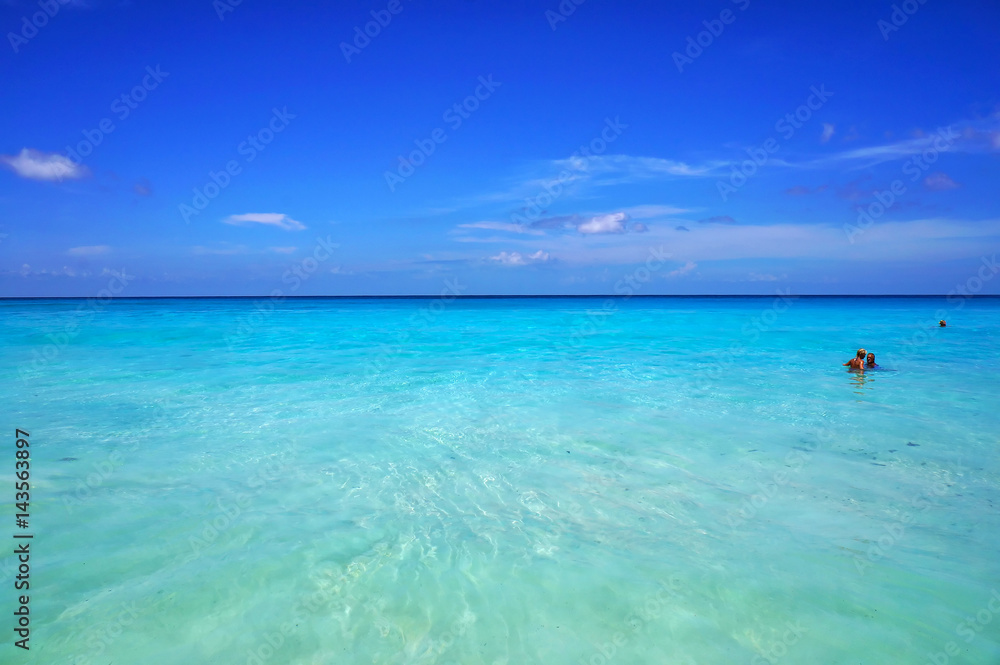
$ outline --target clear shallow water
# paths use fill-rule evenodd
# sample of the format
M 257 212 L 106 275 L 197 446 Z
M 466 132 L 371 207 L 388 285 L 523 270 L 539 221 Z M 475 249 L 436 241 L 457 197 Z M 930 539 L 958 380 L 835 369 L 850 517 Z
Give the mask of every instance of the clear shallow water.
M 81 301 L 0 301 L 0 398 L 10 451 L 15 426 L 32 432 L 32 649 L 27 655 L 5 643 L 0 661 L 40 663 L 483 663 L 927 663 L 931 653 L 961 663 L 1000 663 L 1000 583 L 1000 414 L 1000 300 L 982 298 L 957 306 L 942 299 L 662 299 L 617 300 L 608 310 L 603 299 L 425 300 L 298 300 L 256 317 L 252 300 L 116 301 L 91 316 L 77 316 Z M 856 376 L 840 366 L 861 344 L 876 353 L 884 370 Z M 12 602 L 13 556 L 0 558 L 5 607 Z M 1 518 L 13 533 L 13 508 L 5 496 Z M 0 476 L 12 488 L 11 455 Z

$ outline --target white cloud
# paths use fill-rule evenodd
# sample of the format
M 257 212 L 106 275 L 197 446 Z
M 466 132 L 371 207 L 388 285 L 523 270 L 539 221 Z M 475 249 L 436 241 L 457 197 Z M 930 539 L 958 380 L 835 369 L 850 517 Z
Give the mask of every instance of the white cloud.
M 478 229 L 504 231 L 522 234 L 539 235 L 544 235 L 544 232 L 536 229 L 532 229 L 520 224 L 503 222 L 482 221 L 471 223 L 459 224 L 457 228 L 468 229 Z
M 283 254 L 290 254 L 295 252 L 297 248 L 295 247 L 270 247 L 269 249 L 271 252 Z
M 17 156 L 0 155 L 0 161 L 19 176 L 23 178 L 54 182 L 70 179 L 78 179 L 86 176 L 89 172 L 84 166 L 76 164 L 66 156 L 56 153 L 45 153 L 32 149 L 24 148 Z
M 725 165 L 725 162 L 710 162 L 699 165 L 693 165 L 680 161 L 654 157 L 638 157 L 626 155 L 602 155 L 585 158 L 575 157 L 553 161 L 553 165 L 557 168 L 579 173 L 598 175 L 618 175 L 627 176 L 626 180 L 638 178 L 660 178 L 668 176 L 681 177 L 695 177 L 712 175 L 717 169 Z
M 497 255 L 489 258 L 490 260 L 506 266 L 523 266 L 532 263 L 543 263 L 550 260 L 550 254 L 542 250 L 539 250 L 531 254 L 525 256 L 518 252 L 509 252 L 502 251 Z
M 697 264 L 688 260 L 684 265 L 679 268 L 669 272 L 666 276 L 668 278 L 674 278 L 683 276 L 689 273 L 694 270 L 697 266 Z
M 835 125 L 828 123 L 823 123 L 822 128 L 822 133 L 820 139 L 821 143 L 825 143 L 828 142 L 835 132 Z
M 523 256 L 517 252 L 513 252 L 509 253 L 502 250 L 498 255 L 489 258 L 491 260 L 497 262 L 503 265 L 512 266 L 518 266 L 525 265 L 526 263 Z
M 625 221 L 629 218 L 624 212 L 610 214 L 595 216 L 577 226 L 577 230 L 583 234 L 626 233 Z
M 110 247 L 106 245 L 99 245 L 97 246 L 85 246 L 75 247 L 67 250 L 67 254 L 74 256 L 93 256 L 105 254 L 111 251 Z
M 7 271 L 6 270 L 0 271 L 0 274 L 18 274 L 23 277 L 43 276 L 44 277 L 69 277 L 73 278 L 77 277 L 86 278 L 93 274 L 89 271 L 82 271 L 78 272 L 75 268 L 68 266 L 64 266 L 60 269 L 34 269 L 28 264 L 23 264 L 19 270 Z
M 243 226 L 253 224 L 260 224 L 274 226 L 289 231 L 295 231 L 307 229 L 304 224 L 291 218 L 287 214 L 273 213 L 249 213 L 251 214 L 231 215 L 222 222 L 231 225 Z
M 694 211 L 691 209 L 681 208 L 673 206 L 663 205 L 642 205 L 621 209 L 632 219 L 648 219 L 673 216 Z

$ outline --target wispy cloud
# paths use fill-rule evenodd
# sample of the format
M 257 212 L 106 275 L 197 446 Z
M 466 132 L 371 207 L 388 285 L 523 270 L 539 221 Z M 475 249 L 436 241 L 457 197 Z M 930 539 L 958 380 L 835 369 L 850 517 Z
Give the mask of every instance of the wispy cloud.
M 542 250 L 539 250 L 531 254 L 523 255 L 518 252 L 510 252 L 502 251 L 497 255 L 490 257 L 490 260 L 505 266 L 523 266 L 535 263 L 544 263 L 550 260 L 550 254 Z
M 844 166 L 861 168 L 874 166 L 886 162 L 903 159 L 922 154 L 929 150 L 937 152 L 945 150 L 952 153 L 975 153 L 994 152 L 1000 150 L 1000 134 L 997 117 L 973 122 L 967 121 L 960 121 L 928 133 L 919 131 L 911 138 L 861 148 L 857 148 L 798 162 L 781 162 L 786 166 L 802 168 L 818 168 Z
M 68 179 L 81 179 L 90 173 L 84 166 L 76 164 L 64 155 L 56 153 L 45 153 L 34 149 L 24 148 L 17 156 L 0 155 L 0 162 L 19 176 L 23 178 L 43 181 L 56 182 Z
M 307 228 L 304 224 L 291 218 L 287 214 L 273 213 L 249 213 L 251 214 L 232 215 L 224 220 L 222 223 L 239 226 L 244 226 L 256 224 L 272 226 L 288 231 L 296 231 L 303 230 Z
M 111 247 L 106 245 L 97 245 L 93 246 L 82 246 L 71 248 L 65 253 L 74 256 L 95 256 L 107 254 L 111 251 Z
M 620 209 L 625 213 L 632 219 L 650 219 L 674 216 L 691 212 L 694 209 L 677 207 L 666 205 L 641 205 Z
M 0 274 L 7 275 L 18 275 L 22 277 L 54 277 L 87 278 L 94 274 L 90 271 L 85 270 L 81 271 L 69 266 L 64 266 L 60 269 L 49 269 L 45 268 L 37 269 L 31 267 L 30 264 L 24 263 L 19 269 L 7 270 L 0 270 Z
M 503 231 L 521 234 L 540 235 L 544 235 L 544 232 L 538 229 L 534 229 L 521 224 L 503 222 L 481 221 L 479 222 L 459 224 L 458 229 L 477 229 Z
M 656 157 L 641 157 L 625 155 L 599 155 L 585 159 L 577 157 L 555 160 L 551 165 L 560 170 L 566 170 L 579 176 L 589 176 L 593 178 L 610 177 L 610 184 L 638 180 L 670 177 L 681 178 L 711 176 L 727 163 L 720 161 L 694 165 L 681 161 Z
M 923 186 L 930 191 L 945 191 L 959 188 L 961 185 L 955 181 L 945 173 L 941 172 L 937 172 L 928 175 L 923 181 Z
M 822 127 L 822 131 L 820 139 L 820 143 L 827 143 L 834 134 L 835 132 L 835 125 L 828 123 L 823 123 Z
M 737 221 L 732 217 L 728 215 L 724 215 L 720 216 L 715 216 L 698 220 L 702 224 L 721 224 L 732 225 L 737 224 Z
M 697 264 L 691 261 L 687 261 L 684 265 L 666 274 L 666 278 L 677 278 L 688 274 L 697 268 Z
M 632 222 L 630 215 L 622 210 L 617 212 L 583 215 L 576 214 L 541 218 L 528 225 L 514 223 L 486 221 L 460 224 L 450 233 L 463 233 L 469 230 L 483 230 L 500 231 L 537 236 L 545 236 L 549 232 L 576 232 L 584 236 L 608 234 L 643 233 L 649 230 L 647 224 Z M 461 242 L 488 242 L 507 241 L 504 237 L 497 236 L 485 237 L 472 237 L 466 235 L 454 239 Z M 646 211 L 648 217 L 653 217 Z

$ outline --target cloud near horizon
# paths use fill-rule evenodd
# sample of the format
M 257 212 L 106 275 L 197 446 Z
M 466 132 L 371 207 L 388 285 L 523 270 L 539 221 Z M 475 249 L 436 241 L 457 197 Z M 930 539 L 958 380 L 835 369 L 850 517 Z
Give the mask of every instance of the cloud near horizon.
M 276 227 L 288 231 L 296 231 L 305 230 L 307 227 L 299 221 L 293 219 L 286 214 L 274 213 L 248 213 L 250 214 L 232 215 L 225 219 L 222 223 L 238 226 L 246 226 L 256 224 Z
M 458 228 L 463 229 L 478 229 L 504 231 L 522 234 L 539 235 L 544 235 L 543 231 L 527 227 L 523 225 L 514 223 L 502 222 L 480 221 L 480 222 L 458 224 Z
M 734 225 L 738 223 L 731 215 L 722 215 L 720 216 L 715 216 L 698 220 L 700 224 L 719 224 Z
M 106 245 L 97 245 L 93 246 L 81 246 L 68 249 L 67 254 L 74 256 L 94 256 L 106 254 L 111 251 L 111 247 Z
M 684 265 L 666 274 L 666 278 L 674 278 L 683 276 L 688 274 L 697 268 L 697 264 L 691 261 L 687 261 Z
M 550 254 L 542 250 L 539 250 L 532 254 L 524 255 L 518 252 L 509 252 L 502 251 L 498 254 L 490 258 L 490 260 L 505 266 L 524 266 L 533 263 L 544 263 L 550 261 Z

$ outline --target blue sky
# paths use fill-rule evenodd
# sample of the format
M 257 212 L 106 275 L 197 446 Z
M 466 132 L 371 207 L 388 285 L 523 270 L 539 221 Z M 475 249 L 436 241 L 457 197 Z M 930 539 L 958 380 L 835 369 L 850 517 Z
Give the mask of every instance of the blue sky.
M 976 275 L 1000 247 L 1000 199 L 996 195 L 1000 141 L 1000 6 L 993 2 L 912 2 L 764 3 L 759 0 L 665 3 L 404 0 L 325 3 L 208 0 L 166 2 L 0 2 L 3 101 L 0 119 L 0 296 L 93 296 L 124 273 L 123 295 L 436 294 L 456 284 L 463 294 L 625 293 L 659 294 L 882 293 L 947 293 Z M 1000 280 L 989 280 L 980 293 L 1000 293 Z

